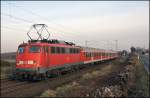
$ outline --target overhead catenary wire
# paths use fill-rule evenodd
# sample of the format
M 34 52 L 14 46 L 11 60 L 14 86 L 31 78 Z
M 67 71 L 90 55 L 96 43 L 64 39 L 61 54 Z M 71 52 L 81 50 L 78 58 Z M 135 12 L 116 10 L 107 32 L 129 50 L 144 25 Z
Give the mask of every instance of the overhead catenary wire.
M 16 28 L 12 28 L 7 26 L 2 26 L 2 28 L 4 28 L 17 31 L 19 30 L 27 32 L 25 31 L 27 30 L 22 29 L 18 28 L 20 29 Z
M 2 15 L 7 16 L 16 20 L 22 21 L 28 23 L 32 23 L 33 24 L 35 22 L 28 20 L 27 20 L 23 18 L 18 17 L 11 15 L 10 15 L 6 13 L 2 13 Z M 48 26 L 48 28 L 52 28 L 56 30 L 58 33 L 58 31 L 62 32 L 58 34 L 64 33 L 65 35 L 69 35 L 67 34 L 63 31 L 57 28 L 57 29 L 53 27 Z M 70 35 L 73 36 L 74 36 L 75 35 Z M 75 39 L 73 37 L 71 38 Z
M 22 21 L 27 23 L 31 23 L 34 24 L 34 22 L 29 20 L 23 19 L 25 18 L 21 18 L 11 15 L 10 15 L 6 13 L 2 13 L 2 15 L 7 16 L 14 19 L 17 20 Z M 69 35 L 63 32 L 65 31 L 63 31 L 53 27 L 49 27 L 48 25 L 48 28 L 52 28 L 56 30 L 62 32 L 58 34 L 64 33 L 65 35 Z M 10 16 L 11 16 L 12 17 L 10 17 Z
M 66 28 L 61 24 L 55 23 L 53 22 L 48 18 L 40 15 L 31 11 L 21 7 L 22 6 L 15 5 L 11 3 L 11 6 L 18 7 L 27 12 L 31 14 L 41 18 L 42 19 L 47 20 L 45 21 L 49 21 L 54 24 L 58 26 L 59 27 L 61 27 L 65 29 L 66 30 Z M 76 33 L 71 33 L 73 34 L 77 34 L 77 33 L 77 31 L 73 30 L 72 29 L 70 33 L 73 31 L 74 32 L 76 32 Z M 69 29 L 71 28 L 69 26 L 67 29 L 68 30 L 70 31 Z M 9 4 L 9 3 L 8 2 L 8 4 Z M 65 31 L 65 32 L 66 32 L 67 31 Z
M 24 22 L 31 23 L 33 22 L 22 18 L 17 17 L 4 13 L 2 13 L 2 15 L 7 16 L 12 16 L 9 18 L 14 18 L 16 20 L 23 21 Z M 70 35 L 66 34 L 62 31 L 58 29 L 51 27 L 47 27 L 54 30 L 55 29 L 58 33 L 58 31 L 62 32 L 58 34 L 65 36 L 63 35 L 67 36 L 72 37 L 70 38 L 75 39 Z M 4 28 L 16 30 L 20 30 L 22 29 L 17 29 L 6 26 L 3 26 Z
M 77 33 L 68 33 L 65 31 L 59 28 L 61 26 L 58 24 L 56 25 L 59 27 L 55 28 L 53 27 L 48 25 L 48 28 L 54 28 L 52 29 L 56 31 L 54 32 L 58 32 L 56 33 L 63 36 L 62 38 L 65 40 L 64 37 L 65 35 L 65 37 L 68 36 L 70 36 L 66 38 L 72 40 L 74 40 L 75 42 L 76 37 L 79 37 L 75 34 Z M 25 19 L 21 17 L 22 18 L 14 16 L 13 13 L 9 14 L 5 13 L 2 13 L 2 15 L 6 16 L 15 20 L 21 21 L 32 24 L 36 24 L 35 23 L 32 19 L 32 21 L 27 19 Z M 14 6 L 19 7 L 23 10 L 28 12 L 29 13 L 38 17 L 40 17 L 40 19 L 44 19 L 45 20 L 50 21 L 48 18 L 44 17 L 33 12 L 29 10 L 27 10 L 17 5 L 15 5 L 11 3 L 11 7 Z M 69 28 L 71 27 L 67 28 L 67 31 Z M 62 24 L 61 27 L 63 27 Z M 56 24 L 55 22 L 54 24 Z M 75 35 L 77 36 L 74 36 Z
M 14 19 L 16 19 L 24 22 L 31 23 L 35 23 L 33 21 L 27 20 L 23 18 L 18 17 L 11 15 L 10 15 L 6 13 L 2 13 L 0 14 Z

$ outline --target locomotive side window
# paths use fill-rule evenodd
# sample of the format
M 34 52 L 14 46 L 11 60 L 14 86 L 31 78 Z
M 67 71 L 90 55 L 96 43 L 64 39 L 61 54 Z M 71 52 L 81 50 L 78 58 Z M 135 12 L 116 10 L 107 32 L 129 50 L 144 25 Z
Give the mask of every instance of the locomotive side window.
M 55 47 L 51 47 L 51 53 L 56 53 Z
M 60 53 L 61 51 L 60 52 L 60 47 L 56 47 L 56 53 Z
M 25 48 L 23 47 L 19 47 L 18 50 L 19 55 L 20 54 L 23 53 Z
M 40 47 L 38 46 L 31 46 L 29 50 L 29 52 L 34 53 L 39 53 L 40 51 Z

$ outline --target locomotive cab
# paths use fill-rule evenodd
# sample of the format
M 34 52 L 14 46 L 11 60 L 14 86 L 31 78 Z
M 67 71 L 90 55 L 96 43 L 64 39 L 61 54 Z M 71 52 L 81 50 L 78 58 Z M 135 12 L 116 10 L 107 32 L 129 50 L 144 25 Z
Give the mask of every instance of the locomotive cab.
M 43 62 L 42 62 L 41 58 L 45 56 L 45 53 L 42 52 L 43 48 L 40 44 L 32 44 L 28 43 L 30 44 L 22 44 L 18 47 L 16 59 L 16 70 L 17 74 L 26 75 L 33 75 L 42 73 L 42 72 L 41 68 L 40 68 Z M 44 65 L 43 65 L 43 66 L 47 67 Z

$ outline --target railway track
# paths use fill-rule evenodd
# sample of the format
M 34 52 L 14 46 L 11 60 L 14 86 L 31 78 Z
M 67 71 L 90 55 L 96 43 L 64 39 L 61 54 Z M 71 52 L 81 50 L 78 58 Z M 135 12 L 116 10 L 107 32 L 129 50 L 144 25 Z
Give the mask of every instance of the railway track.
M 31 97 L 39 95 L 44 91 L 50 88 L 51 89 L 55 89 L 55 88 L 68 83 L 75 80 L 76 79 L 80 78 L 84 73 L 91 72 L 91 71 L 100 69 L 105 66 L 108 65 L 109 62 L 105 63 L 107 62 L 97 65 L 92 65 L 92 67 L 88 67 L 78 71 L 79 72 L 74 72 L 60 76 L 53 78 L 48 79 L 43 81 L 35 82 L 30 82 L 24 81 L 22 82 L 14 80 L 8 80 L 6 79 L 1 81 L 1 97 Z M 8 82 L 5 82 L 6 81 Z

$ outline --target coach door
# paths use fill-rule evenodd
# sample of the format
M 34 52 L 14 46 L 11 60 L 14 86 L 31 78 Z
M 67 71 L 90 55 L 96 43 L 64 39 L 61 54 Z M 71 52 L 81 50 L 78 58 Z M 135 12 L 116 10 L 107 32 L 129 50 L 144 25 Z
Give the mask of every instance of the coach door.
M 44 46 L 43 49 L 43 61 L 45 62 L 43 62 L 45 66 L 48 66 L 49 62 L 49 51 L 48 46 Z

